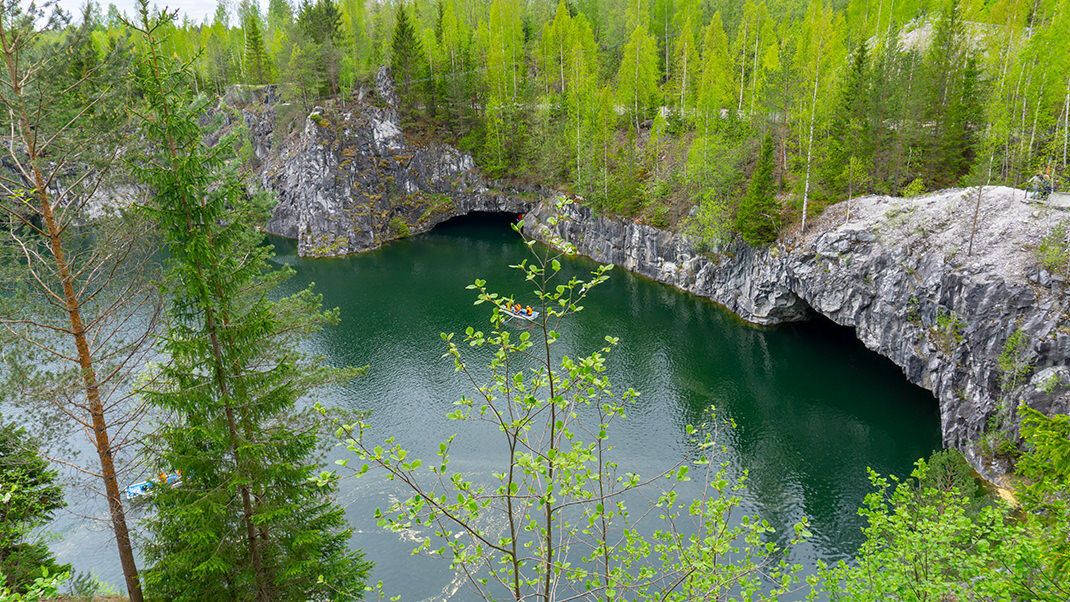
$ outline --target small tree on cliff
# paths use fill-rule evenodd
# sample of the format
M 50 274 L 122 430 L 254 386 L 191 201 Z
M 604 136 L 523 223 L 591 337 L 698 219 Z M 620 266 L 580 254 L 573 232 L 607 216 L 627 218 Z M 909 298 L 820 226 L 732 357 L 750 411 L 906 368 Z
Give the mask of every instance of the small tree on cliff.
M 141 122 L 153 153 L 140 158 L 137 174 L 156 194 L 147 211 L 158 224 L 168 249 L 168 268 L 163 284 L 171 302 L 163 345 L 168 360 L 147 397 L 168 419 L 149 442 L 148 457 L 162 469 L 181 470 L 182 480 L 174 486 L 160 487 L 150 499 L 157 513 L 145 523 L 151 534 L 144 553 L 152 567 L 144 572 L 147 589 L 167 601 L 360 599 L 369 565 L 361 553 L 347 550 L 349 535 L 341 508 L 332 501 L 333 486 L 312 483 L 317 433 L 295 411 L 295 400 L 331 373 L 315 370 L 294 351 L 301 336 L 337 319 L 337 312 L 322 312 L 319 298 L 308 289 L 278 301 L 268 299 L 275 285 L 290 272 L 271 270 L 271 251 L 253 225 L 264 222 L 269 208 L 262 196 L 249 196 L 243 181 L 223 163 L 232 138 L 206 149 L 197 123 L 207 100 L 190 100 L 188 65 L 174 65 L 161 51 L 158 32 L 171 18 L 151 19 L 146 0 L 140 6 L 145 49 L 136 78 L 148 106 Z
M 747 193 L 739 207 L 736 219 L 736 228 L 746 243 L 753 246 L 761 246 L 775 241 L 779 228 L 779 210 L 775 197 L 775 184 L 773 176 L 773 145 L 771 136 L 767 134 L 763 141 L 757 166 L 751 178 Z

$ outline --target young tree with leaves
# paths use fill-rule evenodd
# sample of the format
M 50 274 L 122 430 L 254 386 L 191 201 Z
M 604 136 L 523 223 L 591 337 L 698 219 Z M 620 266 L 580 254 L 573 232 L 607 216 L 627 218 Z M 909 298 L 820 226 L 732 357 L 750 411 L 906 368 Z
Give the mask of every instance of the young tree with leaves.
M 147 2 L 142 2 L 140 26 L 145 50 L 137 76 L 146 104 L 142 124 L 153 153 L 142 156 L 136 174 L 156 195 L 147 210 L 159 226 L 169 252 L 164 287 L 172 301 L 163 342 L 168 361 L 161 367 L 156 385 L 143 392 L 152 405 L 170 418 L 149 441 L 147 454 L 161 469 L 182 471 L 179 484 L 158 488 L 150 500 L 156 512 L 145 524 L 152 536 L 144 552 L 151 565 L 144 577 L 153 594 L 169 600 L 262 600 L 352 599 L 361 597 L 369 566 L 361 553 L 347 550 L 349 535 L 341 508 L 332 501 L 333 486 L 313 484 L 316 428 L 294 411 L 296 400 L 332 373 L 314 369 L 293 350 L 302 336 L 337 318 L 337 312 L 321 311 L 319 298 L 308 289 L 278 301 L 268 299 L 275 285 L 290 272 L 271 270 L 270 253 L 256 227 L 269 213 L 264 195 L 249 196 L 243 180 L 224 163 L 233 138 L 206 149 L 197 123 L 207 100 L 190 98 L 188 65 L 171 63 L 160 51 L 159 29 L 170 17 L 150 18 Z
M 679 601 L 739 595 L 747 600 L 772 600 L 800 586 L 780 547 L 760 542 L 769 525 L 755 517 L 738 518 L 742 503 L 727 468 L 717 457 L 725 451 L 717 444 L 720 422 L 686 429 L 694 439 L 695 454 L 646 479 L 615 465 L 610 432 L 637 397 L 635 391 L 615 392 L 605 376 L 607 355 L 618 340 L 606 336 L 606 347 L 576 358 L 553 352 L 563 323 L 581 310 L 586 293 L 607 279 L 610 266 L 599 266 L 586 278 L 563 278 L 562 254 L 571 250 L 566 241 L 554 240 L 555 247 L 535 255 L 517 266 L 532 285 L 537 314 L 524 318 L 515 299 L 491 291 L 482 279 L 469 286 L 491 315 L 488 333 L 468 327 L 462 337 L 443 333 L 448 359 L 473 386 L 474 396 L 462 398 L 448 418 L 482 424 L 502 443 L 501 467 L 490 480 L 464 473 L 450 464 L 451 435 L 440 444 L 437 458 L 427 463 L 411 456 L 393 437 L 381 446 L 373 441 L 372 427 L 363 422 L 339 425 L 345 445 L 367 464 L 354 471 L 361 476 L 375 467 L 408 489 L 412 496 L 381 511 L 383 523 L 397 531 L 422 525 L 433 533 L 418 544 L 415 552 L 445 559 L 466 576 L 476 599 L 565 601 L 582 598 Z M 648 532 L 629 511 L 629 502 L 642 490 L 650 494 L 663 522 Z M 692 468 L 702 477 L 706 494 L 692 502 L 676 491 L 680 484 L 690 481 Z M 461 346 L 486 350 L 491 356 L 485 370 L 469 362 Z M 787 538 L 794 544 L 807 534 L 805 520 Z M 694 533 L 678 529 L 686 522 L 694 527 Z M 551 232 L 558 218 L 551 217 L 546 225 Z
M 620 101 L 629 111 L 635 132 L 639 130 L 641 120 L 648 116 L 651 107 L 657 106 L 659 74 L 657 49 L 656 42 L 644 26 L 636 26 L 632 33 L 629 41 L 622 51 L 622 58 L 617 76 L 618 94 Z

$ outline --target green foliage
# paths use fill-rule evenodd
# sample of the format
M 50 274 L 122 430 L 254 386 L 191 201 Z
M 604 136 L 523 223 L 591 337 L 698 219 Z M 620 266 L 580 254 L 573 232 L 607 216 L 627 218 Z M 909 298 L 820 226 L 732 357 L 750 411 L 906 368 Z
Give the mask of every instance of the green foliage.
M 1040 245 L 1036 248 L 1034 255 L 1037 261 L 1049 271 L 1057 274 L 1066 273 L 1070 262 L 1070 247 L 1068 243 L 1066 222 L 1060 222 L 1047 234 L 1043 237 Z
M 823 159 L 824 184 L 827 194 L 837 198 L 852 193 L 856 189 L 854 185 L 865 181 L 865 169 L 872 161 L 873 146 L 869 114 L 870 80 L 867 43 L 863 40 L 854 52 L 852 63 L 840 92 L 839 102 L 831 121 L 829 147 Z
M 902 191 L 902 196 L 905 197 L 910 198 L 919 196 L 925 192 L 925 184 L 921 177 L 915 179 L 906 187 Z
M 97 596 L 120 595 L 119 591 L 109 584 L 100 580 L 92 570 L 88 572 L 79 572 L 70 578 L 67 584 L 67 590 L 69 595 L 73 598 L 83 600 L 86 602 L 92 602 Z
M 404 238 L 410 235 L 410 227 L 401 216 L 395 216 L 390 219 L 389 225 L 392 232 L 400 238 Z
M 1038 600 L 1066 599 L 1070 594 L 1070 416 L 1063 414 L 1047 416 L 1024 406 L 1020 411 L 1022 416 L 1021 433 L 1029 449 L 1018 462 L 1017 471 L 1023 483 L 1020 493 L 1024 508 L 1030 512 L 1030 536 L 1037 542 L 1035 556 L 1027 559 L 1033 561 L 1021 569 L 1027 579 L 1028 590 L 1024 586 L 1018 591 L 1029 592 Z
M 926 461 L 927 469 L 924 475 L 917 484 L 920 490 L 931 489 L 947 493 L 956 492 L 961 494 L 967 503 L 965 507 L 968 515 L 976 516 L 982 506 L 987 504 L 988 496 L 979 476 L 968 463 L 962 453 L 953 447 L 933 452 Z
M 1050 601 L 1065 600 L 1070 593 L 1070 445 L 1070 417 L 1063 415 L 1049 417 L 1023 406 L 1022 434 L 1030 447 L 1016 465 L 1022 486 L 1018 492 L 1022 503 L 1021 511 L 1013 511 L 1004 505 L 979 502 L 980 496 L 970 496 L 970 480 L 959 458 L 933 456 L 929 462 L 919 461 L 911 479 L 892 482 L 871 473 L 876 491 L 868 495 L 860 514 L 867 518 L 866 539 L 853 566 L 843 562 L 822 572 L 832 601 L 929 600 L 1035 600 Z
M 303 0 L 299 6 L 296 23 L 297 27 L 315 43 L 319 45 L 336 42 L 341 34 L 342 20 L 342 14 L 334 0 L 316 0 L 315 4 L 308 0 Z
M 1037 168 L 1066 173 L 1068 166 L 1067 71 L 1070 67 L 1070 12 L 1055 0 L 1039 4 L 942 0 L 936 3 L 898 2 L 879 10 L 860 0 L 804 4 L 675 0 L 616 5 L 598 0 L 538 4 L 521 10 L 505 1 L 444 0 L 434 3 L 388 3 L 359 0 L 303 0 L 294 7 L 283 0 L 272 1 L 265 20 L 245 2 L 232 17 L 233 4 L 222 3 L 208 24 L 189 20 L 168 29 L 167 53 L 192 61 L 200 89 L 220 92 L 232 83 L 280 83 L 284 98 L 309 108 L 323 97 L 357 89 L 359 76 L 389 62 L 399 80 L 406 121 L 422 106 L 429 119 L 418 124 L 465 142 L 492 176 L 551 179 L 548 184 L 581 192 L 590 200 L 606 197 L 614 156 L 635 152 L 617 129 L 626 123 L 638 134 L 644 119 L 663 113 L 674 140 L 662 140 L 663 146 L 685 148 L 691 136 L 708 137 L 723 120 L 738 119 L 762 131 L 771 127 L 777 151 L 775 173 L 779 189 L 798 188 L 809 210 L 848 194 L 895 193 L 919 178 L 932 189 L 959 183 L 966 174 L 1018 187 Z M 78 25 L 57 26 L 48 48 L 67 82 L 87 75 L 93 90 L 115 90 L 114 99 L 95 104 L 86 115 L 123 117 L 123 78 L 107 66 L 129 60 L 138 53 L 112 11 L 89 10 Z M 595 97 L 607 86 L 613 94 L 610 106 L 627 114 L 606 133 L 593 137 L 602 105 Z M 84 105 L 79 90 L 56 98 L 44 119 L 64 122 Z M 659 156 L 652 179 L 664 180 L 663 167 L 684 158 Z M 903 23 L 914 31 L 932 34 L 910 36 L 921 44 L 901 45 Z M 724 203 L 733 208 L 745 194 L 735 189 Z M 634 188 L 646 189 L 651 173 L 640 173 Z M 394 43 L 398 32 L 404 33 L 401 53 Z M 686 198 L 707 198 L 700 189 Z M 758 134 L 742 143 L 757 146 Z M 399 69 L 398 56 L 411 65 Z
M 42 570 L 27 587 L 25 591 L 15 591 L 8 587 L 5 575 L 0 572 L 0 602 L 38 602 L 53 599 L 58 593 L 59 585 L 68 578 L 68 573 L 50 573 L 47 568 Z
M 56 483 L 57 474 L 40 455 L 33 440 L 23 428 L 0 422 L 0 577 L 11 591 L 25 593 L 32 591 L 36 579 L 43 569 L 53 574 L 68 571 L 69 565 L 58 565 L 45 542 L 37 534 L 37 529 L 50 521 L 55 511 L 65 507 L 62 491 Z
M 841 563 L 822 572 L 831 601 L 848 600 L 855 602 L 898 600 L 1010 600 L 1015 576 L 996 569 L 1009 557 L 1024 529 L 1007 519 L 1005 508 L 987 505 L 974 514 L 969 498 L 956 488 L 931 487 L 926 484 L 943 480 L 930 475 L 932 466 L 920 459 L 909 479 L 901 481 L 893 477 L 889 480 L 870 471 L 870 479 L 876 491 L 867 495 L 860 513 L 869 523 L 863 529 L 866 539 L 858 553 L 856 564 Z
M 322 369 L 293 351 L 300 338 L 337 319 L 337 313 L 320 309 L 320 298 L 308 289 L 274 302 L 270 297 L 275 285 L 291 272 L 271 270 L 271 250 L 255 227 L 268 216 L 268 198 L 248 195 L 243 180 L 223 162 L 230 139 L 206 149 L 197 123 L 206 101 L 190 98 L 187 66 L 171 62 L 161 54 L 158 34 L 167 21 L 151 20 L 145 3 L 141 6 L 145 49 L 137 82 L 146 102 L 142 132 L 152 154 L 140 157 L 135 169 L 140 181 L 153 189 L 155 197 L 146 209 L 158 225 L 169 253 L 163 286 L 171 300 L 162 352 L 170 359 L 142 395 L 169 419 L 146 441 L 149 466 L 181 471 L 182 480 L 174 486 L 157 488 L 150 500 L 155 512 L 147 521 L 144 555 L 151 567 L 142 574 L 146 589 L 159 600 L 259 599 L 290 600 L 360 598 L 369 566 L 361 553 L 347 550 L 349 535 L 341 508 L 332 501 L 333 484 L 314 484 L 316 429 L 295 410 L 295 401 L 315 384 L 352 375 Z
M 961 344 L 964 339 L 964 332 L 966 325 L 959 316 L 952 311 L 941 308 L 937 308 L 936 322 L 932 328 L 933 340 L 939 349 L 945 353 L 949 354 Z
M 411 23 L 406 10 L 404 4 L 398 4 L 392 44 L 391 63 L 392 73 L 397 84 L 397 88 L 402 108 L 409 115 L 420 102 L 417 83 L 424 75 L 425 66 L 421 44 Z
M 272 68 L 271 60 L 266 51 L 259 24 L 259 19 L 255 15 L 251 15 L 245 19 L 244 27 L 245 39 L 244 60 L 247 82 L 253 84 L 262 84 L 270 81 Z
M 735 226 L 744 241 L 751 246 L 762 246 L 775 241 L 779 230 L 780 222 L 778 205 L 774 195 L 775 191 L 773 176 L 773 145 L 771 136 L 767 135 L 763 141 L 757 166 L 751 178 L 746 196 L 740 204 L 736 218 Z
M 622 57 L 617 77 L 618 81 L 618 93 L 621 104 L 628 110 L 637 131 L 639 121 L 646 118 L 651 108 L 657 104 L 659 71 L 656 42 L 644 26 L 636 26 L 627 45 L 622 49 Z
M 375 512 L 382 525 L 401 532 L 419 524 L 434 534 L 419 542 L 414 552 L 448 560 L 453 568 L 468 576 L 475 597 L 488 598 L 505 589 L 511 599 L 617 598 L 635 600 L 680 600 L 737 595 L 749 600 L 770 600 L 800 585 L 784 550 L 766 539 L 773 527 L 756 517 L 742 516 L 741 482 L 730 475 L 725 449 L 716 438 L 725 424 L 714 418 L 707 424 L 686 429 L 693 440 L 693 453 L 649 480 L 615 464 L 611 433 L 638 397 L 635 391 L 617 392 L 604 375 L 608 355 L 618 340 L 607 336 L 605 347 L 577 358 L 554 353 L 561 323 L 580 311 L 587 293 L 607 279 L 610 266 L 599 266 L 586 278 L 564 277 L 561 257 L 569 245 L 558 240 L 564 250 L 540 251 L 529 241 L 534 257 L 515 266 L 532 285 L 538 318 L 529 322 L 505 314 L 518 300 L 492 291 L 482 279 L 469 286 L 490 315 L 490 331 L 468 327 L 462 336 L 442 334 L 455 370 L 472 383 L 473 394 L 455 402 L 449 419 L 484 424 L 487 433 L 500 438 L 505 454 L 492 478 L 468 474 L 451 464 L 450 448 L 463 444 L 451 435 L 440 444 L 436 459 L 415 459 L 392 437 L 378 445 L 368 423 L 339 424 L 337 434 L 363 464 L 352 471 L 358 476 L 376 468 L 410 489 L 412 497 Z M 651 530 L 629 504 L 642 491 L 655 500 L 649 514 L 661 520 Z M 692 501 L 676 490 L 693 478 L 704 480 L 707 496 Z M 785 538 L 793 543 L 809 535 L 804 520 Z M 469 363 L 464 347 L 473 347 L 487 365 L 480 367 Z M 695 532 L 679 531 L 682 524 L 696 524 Z
M 1029 354 L 1031 350 L 1031 342 L 1022 329 L 1015 329 L 1005 342 L 1001 353 L 997 360 L 997 364 L 1001 374 L 1001 390 L 1007 392 L 1022 384 L 1032 371 L 1032 367 L 1029 362 Z

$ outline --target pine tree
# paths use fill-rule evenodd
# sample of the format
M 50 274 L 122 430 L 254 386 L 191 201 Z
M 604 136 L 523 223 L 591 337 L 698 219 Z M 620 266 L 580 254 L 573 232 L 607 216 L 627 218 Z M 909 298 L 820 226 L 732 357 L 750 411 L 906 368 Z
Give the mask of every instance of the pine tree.
M 739 207 L 736 219 L 736 228 L 745 242 L 752 246 L 766 245 L 776 240 L 779 227 L 779 213 L 775 195 L 775 187 L 773 175 L 773 144 L 771 136 L 766 135 L 763 141 L 757 166 L 751 178 L 747 193 Z
M 316 433 L 295 412 L 295 402 L 318 378 L 293 350 L 301 336 L 336 318 L 336 313 L 320 311 L 318 297 L 307 290 L 275 302 L 268 298 L 276 284 L 289 273 L 271 271 L 271 252 L 254 226 L 267 218 L 266 198 L 248 195 L 243 180 L 225 167 L 224 156 L 233 139 L 225 139 L 212 149 L 205 148 L 197 122 L 204 109 L 204 98 L 190 102 L 187 85 L 188 67 L 171 65 L 161 54 L 157 34 L 161 22 L 150 22 L 147 3 L 142 1 L 142 30 L 147 40 L 137 80 L 148 107 L 142 122 L 151 153 L 138 163 L 137 176 L 156 193 L 147 210 L 157 223 L 169 251 L 164 286 L 172 302 L 163 346 L 167 361 L 146 397 L 168 420 L 149 441 L 147 454 L 161 469 L 181 471 L 182 481 L 170 487 L 159 487 L 150 500 L 156 513 L 145 522 L 150 536 L 144 552 L 152 567 L 145 572 L 145 582 L 154 595 L 167 600 L 262 600 L 350 599 L 361 596 L 369 565 L 360 553 L 346 550 L 349 536 L 341 510 L 330 498 L 333 488 L 314 484 Z

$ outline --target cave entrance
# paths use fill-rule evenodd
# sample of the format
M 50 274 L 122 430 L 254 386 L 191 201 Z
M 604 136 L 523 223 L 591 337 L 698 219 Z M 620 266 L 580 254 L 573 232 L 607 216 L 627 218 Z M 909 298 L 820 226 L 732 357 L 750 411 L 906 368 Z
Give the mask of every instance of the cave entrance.
M 469 229 L 474 227 L 497 228 L 511 229 L 511 225 L 517 222 L 520 214 L 511 212 L 472 211 L 463 215 L 453 217 L 435 226 L 432 230 L 438 233 L 447 233 L 451 230 L 462 229 Z

